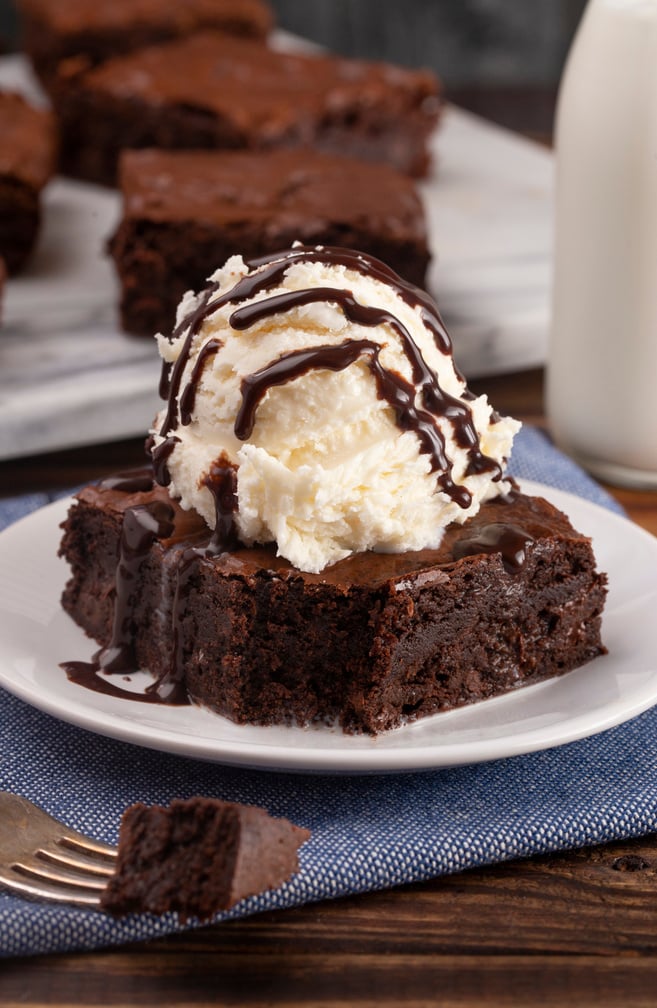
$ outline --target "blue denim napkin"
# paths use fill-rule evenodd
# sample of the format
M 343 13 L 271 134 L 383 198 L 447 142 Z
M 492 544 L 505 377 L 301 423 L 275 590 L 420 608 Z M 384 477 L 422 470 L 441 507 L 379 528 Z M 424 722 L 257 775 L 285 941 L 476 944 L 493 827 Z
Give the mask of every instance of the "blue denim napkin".
M 0 788 L 27 796 L 80 831 L 115 843 L 121 813 L 130 802 L 167 803 L 173 798 L 200 794 L 257 804 L 312 830 L 312 838 L 300 850 L 301 872 L 280 890 L 248 899 L 222 917 L 228 918 L 416 881 L 499 861 L 646 833 L 657 829 L 657 708 L 598 736 L 543 752 L 461 768 L 377 776 L 300 775 L 235 769 L 161 753 L 104 738 L 60 722 L 0 690 L 3 714 L 0 729 Z M 96 912 L 31 903 L 0 892 L 0 955 L 7 956 L 90 949 L 168 934 L 182 929 L 175 916 L 134 915 L 119 922 Z M 619 511 L 618 505 L 535 429 L 525 428 L 515 442 L 512 470 L 515 475 L 553 485 Z M 34 495 L 0 502 L 0 525 L 47 502 L 48 496 Z

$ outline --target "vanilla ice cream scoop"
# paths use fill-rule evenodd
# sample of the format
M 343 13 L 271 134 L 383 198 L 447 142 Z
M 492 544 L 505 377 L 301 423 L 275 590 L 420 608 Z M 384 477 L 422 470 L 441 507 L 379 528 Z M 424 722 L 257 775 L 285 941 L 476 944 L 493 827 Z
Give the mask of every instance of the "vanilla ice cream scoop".
M 172 337 L 157 336 L 164 364 L 161 392 L 167 403 L 155 421 L 151 444 L 157 478 L 186 509 L 195 509 L 215 531 L 214 546 L 276 542 L 278 553 L 302 571 L 317 572 L 352 553 L 366 550 L 399 552 L 439 546 L 444 526 L 474 516 L 483 501 L 510 489 L 503 473 L 519 423 L 495 415 L 484 396 L 474 398 L 454 366 L 451 343 L 435 306 L 426 293 L 408 284 L 376 259 L 347 249 L 297 246 L 280 253 L 248 262 L 235 255 L 210 278 L 210 285 L 198 295 L 187 293 L 178 310 L 177 325 Z

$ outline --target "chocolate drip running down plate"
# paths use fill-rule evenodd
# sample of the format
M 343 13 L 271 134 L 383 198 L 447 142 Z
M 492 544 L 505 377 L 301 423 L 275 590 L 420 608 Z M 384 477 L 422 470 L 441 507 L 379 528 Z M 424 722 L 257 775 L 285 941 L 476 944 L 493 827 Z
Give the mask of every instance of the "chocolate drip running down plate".
M 633 717 L 657 703 L 657 632 L 653 618 L 657 599 L 657 540 L 624 518 L 572 495 L 523 481 L 524 492 L 543 495 L 570 518 L 572 524 L 591 535 L 599 568 L 609 573 L 609 597 L 603 617 L 602 635 L 609 653 L 564 676 L 487 701 L 421 720 L 375 737 L 346 735 L 334 728 L 262 727 L 240 726 L 200 708 L 159 706 L 97 693 L 69 681 L 58 663 L 75 656 L 88 661 L 96 647 L 61 609 L 59 599 L 69 570 L 54 550 L 69 501 L 60 501 L 28 516 L 0 534 L 0 684 L 35 707 L 91 731 L 154 749 L 227 764 L 274 770 L 359 773 L 403 771 L 468 764 L 546 749 L 598 733 Z M 135 692 L 143 690 L 147 677 L 142 673 L 130 678 Z
M 125 336 L 118 326 L 118 284 L 104 246 L 119 220 L 120 204 L 117 191 L 57 177 L 44 193 L 44 220 L 40 241 L 27 272 L 7 283 L 3 315 L 0 403 L 4 422 L 0 434 L 0 459 L 143 435 L 158 409 L 159 360 L 154 340 Z M 551 253 L 552 155 L 536 144 L 450 106 L 433 140 L 435 172 L 421 187 L 427 211 L 433 261 L 428 284 L 454 341 L 456 364 L 469 379 L 542 365 L 547 341 Z M 38 98 L 27 64 L 20 55 L 0 58 L 0 84 Z M 222 264 L 208 264 L 209 271 Z

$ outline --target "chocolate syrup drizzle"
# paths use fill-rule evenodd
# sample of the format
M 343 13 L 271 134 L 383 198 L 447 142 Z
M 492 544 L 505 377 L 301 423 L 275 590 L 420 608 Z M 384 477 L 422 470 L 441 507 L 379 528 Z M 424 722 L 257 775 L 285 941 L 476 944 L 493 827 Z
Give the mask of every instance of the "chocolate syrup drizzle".
M 161 676 L 140 693 L 122 688 L 115 680 L 135 673 L 138 669 L 134 646 L 133 614 L 135 595 L 139 588 L 141 569 L 155 540 L 167 538 L 173 533 L 173 510 L 166 502 L 156 501 L 127 508 L 124 514 L 115 582 L 114 618 L 110 643 L 96 653 L 90 662 L 71 661 L 61 665 L 71 681 L 103 694 L 145 702 L 173 705 L 187 705 L 190 701 L 185 687 L 181 630 L 190 584 L 203 558 L 216 556 L 237 545 L 234 530 L 233 514 L 237 507 L 237 486 L 236 469 L 227 459 L 216 462 L 204 480 L 214 499 L 216 519 L 214 531 L 208 543 L 202 546 L 181 548 L 176 568 L 176 584 L 171 615 L 172 646 L 169 666 Z M 153 469 L 149 467 L 119 474 L 101 482 L 100 487 L 130 493 L 151 489 L 153 484 Z
M 464 401 L 445 392 L 405 325 L 388 310 L 361 305 L 347 289 L 320 287 L 274 295 L 234 310 L 229 319 L 230 326 L 243 331 L 265 318 L 269 318 L 302 305 L 322 301 L 338 305 L 349 321 L 367 327 L 388 324 L 398 335 L 413 375 L 414 388 L 397 374 L 383 368 L 369 341 L 359 341 L 360 351 L 355 355 L 347 341 L 338 348 L 316 347 L 308 351 L 287 353 L 255 375 L 244 377 L 242 384 L 243 401 L 235 425 L 235 436 L 244 441 L 252 429 L 257 406 L 271 385 L 280 385 L 314 369 L 328 367 L 341 371 L 365 353 L 377 384 L 377 393 L 393 407 L 399 428 L 416 432 L 422 451 L 430 455 L 432 471 L 439 472 L 438 483 L 441 489 L 465 510 L 471 503 L 471 493 L 451 479 L 451 462 L 447 456 L 444 437 L 436 422 L 438 415 L 450 420 L 456 443 L 470 454 L 465 475 L 493 471 L 495 481 L 503 477 L 500 463 L 482 453 L 470 408 Z M 211 339 L 201 352 L 181 396 L 182 377 L 191 355 L 192 345 L 206 318 L 226 304 L 237 305 L 277 286 L 292 263 L 304 261 L 340 265 L 390 285 L 407 304 L 420 310 L 421 317 L 439 349 L 445 354 L 451 353 L 451 341 L 434 303 L 426 293 L 403 280 L 378 259 L 348 249 L 298 246 L 289 251 L 247 260 L 249 272 L 229 290 L 214 298 L 218 283 L 208 285 L 198 306 L 178 324 L 171 339 L 187 334 L 175 366 L 163 368 L 159 390 L 169 402 L 159 435 L 165 439 L 159 449 L 167 458 L 173 448 L 167 446 L 179 424 L 189 425 L 198 384 L 208 357 L 219 350 L 219 342 Z M 169 477 L 165 466 L 158 465 L 158 480 L 168 485 Z M 417 393 L 424 408 L 415 408 L 415 398 Z
M 342 370 L 360 358 L 365 358 L 374 377 L 379 395 L 387 400 L 394 409 L 398 426 L 403 430 L 414 430 L 423 449 L 431 456 L 433 469 L 439 471 L 438 485 L 462 507 L 467 508 L 471 502 L 471 496 L 467 489 L 454 483 L 449 474 L 449 463 L 445 451 L 444 441 L 429 412 L 415 407 L 415 388 L 400 375 L 383 367 L 379 361 L 380 345 L 370 340 L 348 341 L 341 344 L 324 346 L 292 352 L 244 379 L 242 385 L 242 403 L 235 420 L 235 435 L 245 441 L 252 433 L 257 405 L 270 387 L 282 384 L 315 368 L 337 371 Z
M 202 480 L 213 496 L 215 507 L 215 529 L 207 545 L 196 547 L 188 547 L 182 550 L 176 569 L 176 583 L 171 616 L 172 643 L 169 667 L 157 681 L 148 687 L 148 693 L 163 703 L 190 703 L 185 686 L 182 626 L 192 581 L 197 574 L 200 562 L 205 558 L 212 558 L 237 545 L 233 517 L 237 504 L 237 486 L 236 469 L 230 462 L 221 460 L 214 464 L 210 473 Z
M 133 613 L 136 594 L 140 588 L 140 576 L 143 563 L 155 541 L 170 536 L 173 530 L 173 509 L 163 501 L 153 501 L 128 508 L 124 513 L 115 581 L 116 590 L 112 631 L 108 645 L 97 651 L 90 662 L 67 662 L 62 665 L 70 680 L 98 692 L 111 695 L 156 702 L 161 700 L 157 690 L 151 686 L 143 693 L 137 695 L 117 685 L 114 676 L 128 676 L 138 669 L 134 648 L 134 630 Z M 165 701 L 169 703 L 188 703 L 186 692 L 181 698 L 172 693 Z M 135 475 L 135 480 L 123 480 L 123 484 L 138 482 L 140 477 Z M 152 469 L 149 476 L 152 487 Z
M 168 459 L 180 438 L 173 436 L 166 439 L 157 446 L 151 449 L 151 454 L 155 481 L 160 485 L 165 487 L 169 485 L 171 478 L 167 465 Z
M 204 369 L 208 359 L 215 355 L 224 343 L 220 339 L 212 338 L 205 343 L 199 352 L 188 382 L 180 397 L 180 421 L 183 426 L 187 426 L 191 421 L 195 404 L 197 389 Z

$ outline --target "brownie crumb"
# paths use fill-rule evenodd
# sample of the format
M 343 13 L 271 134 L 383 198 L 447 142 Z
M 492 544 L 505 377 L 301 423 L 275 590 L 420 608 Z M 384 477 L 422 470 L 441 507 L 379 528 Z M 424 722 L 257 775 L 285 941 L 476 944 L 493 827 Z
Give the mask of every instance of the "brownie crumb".
M 650 863 L 639 855 L 633 854 L 629 854 L 615 858 L 611 866 L 613 870 L 624 872 L 635 872 L 644 870 L 650 867 Z

